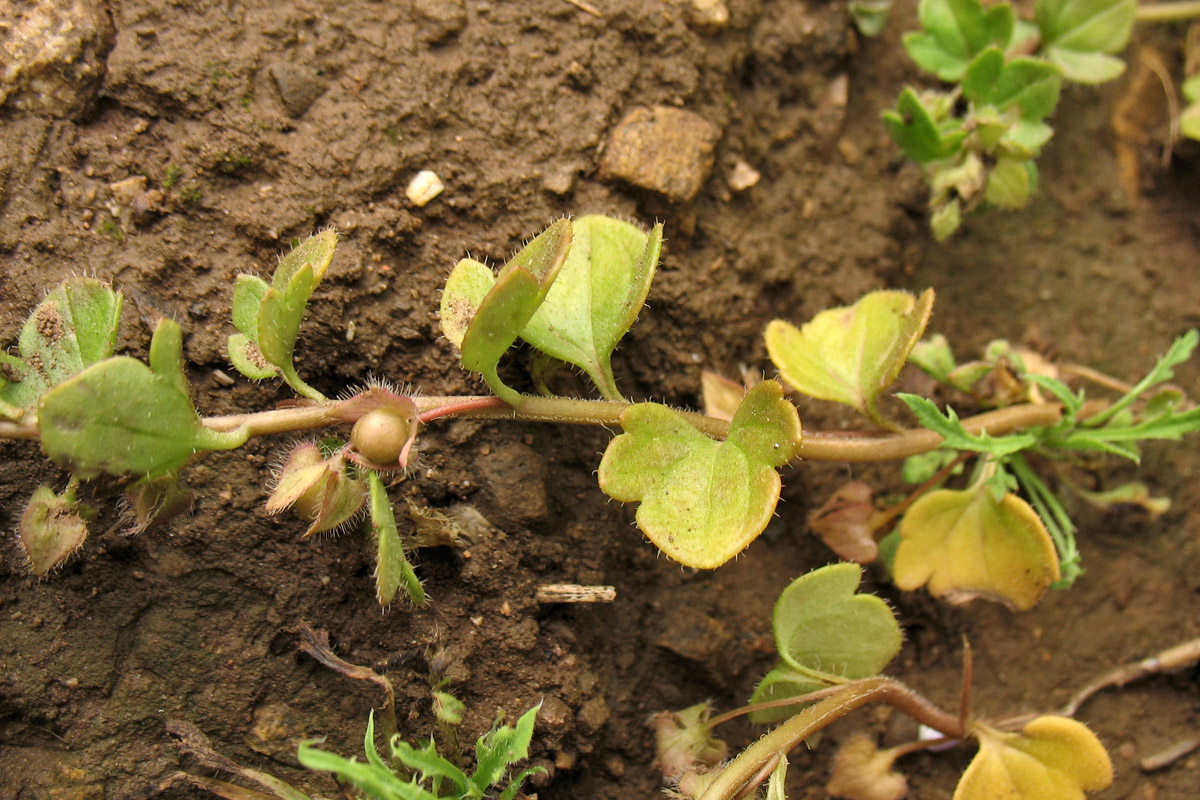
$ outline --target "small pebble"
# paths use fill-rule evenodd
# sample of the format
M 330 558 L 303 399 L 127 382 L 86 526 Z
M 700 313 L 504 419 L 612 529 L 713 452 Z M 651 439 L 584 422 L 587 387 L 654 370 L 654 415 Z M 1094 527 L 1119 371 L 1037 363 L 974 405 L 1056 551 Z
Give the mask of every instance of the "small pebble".
M 444 185 L 435 172 L 428 170 L 422 170 L 410 181 L 406 189 L 406 196 L 411 203 L 418 207 L 424 207 L 444 191 Z

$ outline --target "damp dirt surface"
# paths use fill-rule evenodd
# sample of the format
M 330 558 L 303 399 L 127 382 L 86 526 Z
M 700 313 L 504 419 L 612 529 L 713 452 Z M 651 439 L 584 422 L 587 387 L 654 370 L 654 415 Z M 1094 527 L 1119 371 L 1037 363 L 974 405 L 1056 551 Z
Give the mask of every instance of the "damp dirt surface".
M 688 3 L 661 0 L 161 3 L 78 1 L 80 43 L 0 108 L 0 344 L 13 345 L 25 315 L 57 280 L 84 273 L 112 281 L 126 295 L 119 349 L 144 359 L 152 325 L 164 315 L 180 322 L 194 399 L 203 415 L 267 409 L 291 397 L 284 387 L 235 379 L 224 354 L 233 279 L 242 271 L 266 276 L 290 241 L 331 225 L 342 234 L 334 262 L 305 319 L 299 373 L 329 396 L 376 376 L 432 394 L 477 393 L 484 387 L 460 368 L 434 312 L 451 265 L 466 254 L 497 264 L 555 217 L 599 212 L 666 227 L 666 250 L 644 314 L 614 359 L 618 382 L 629 396 L 698 408 L 701 370 L 770 372 L 760 331 L 775 316 L 798 322 L 877 287 L 938 289 L 931 331 L 945 333 L 965 358 L 996 337 L 1132 380 L 1200 317 L 1200 151 L 1184 146 L 1162 167 L 1159 125 L 1147 114 L 1131 183 L 1109 121 L 1123 87 L 1067 91 L 1042 166 L 1042 192 L 1026 212 L 972 217 L 956 240 L 938 245 L 926 234 L 920 176 L 887 141 L 878 114 L 916 74 L 898 45 L 915 12 L 904 2 L 881 40 L 857 38 L 842 3 L 730 0 L 726 24 L 705 24 Z M 848 478 L 864 478 L 885 494 L 902 490 L 897 467 L 799 463 L 784 470 L 783 501 L 766 533 L 733 562 L 711 573 L 683 569 L 658 554 L 633 525 L 633 512 L 598 491 L 594 472 L 612 431 L 561 426 L 460 421 L 430 425 L 420 438 L 420 469 L 390 490 L 398 508 L 470 506 L 490 523 L 461 546 L 424 549 L 415 555 L 430 605 L 377 607 L 367 533 L 307 540 L 299 518 L 265 514 L 265 478 L 292 440 L 267 438 L 198 460 L 185 471 L 195 507 L 167 528 L 125 537 L 112 485 L 86 489 L 99 513 L 83 551 L 46 581 L 28 577 L 13 532 L 33 488 L 66 481 L 32 443 L 0 442 L 0 758 L 0 800 L 149 797 L 175 771 L 214 775 L 176 750 L 167 720 L 192 722 L 223 755 L 328 798 L 340 795 L 330 777 L 298 768 L 296 742 L 315 735 L 344 755 L 360 753 L 367 712 L 383 702 L 378 686 L 339 675 L 297 651 L 299 625 L 326 631 L 340 658 L 384 672 L 395 684 L 400 732 L 413 740 L 431 735 L 430 669 L 467 705 L 461 742 L 541 701 L 530 761 L 546 769 L 526 786 L 542 800 L 659 797 L 648 716 L 710 699 L 722 710 L 741 704 L 773 663 L 770 612 L 777 594 L 796 576 L 835 559 L 806 529 L 805 516 Z M 1057 708 L 1090 677 L 1200 634 L 1200 460 L 1194 442 L 1146 447 L 1142 465 L 1090 464 L 1085 478 L 1103 488 L 1137 477 L 1174 504 L 1160 519 L 1074 507 L 1086 574 L 1026 614 L 982 602 L 955 608 L 894 588 L 876 571 L 869 585 L 894 605 L 907 639 L 889 671 L 949 709 L 958 705 L 963 637 L 974 647 L 973 709 L 992 719 Z M 1200 753 L 1148 774 L 1138 760 L 1197 733 L 1200 682 L 1195 668 L 1101 693 L 1079 712 L 1111 751 L 1117 779 L 1099 798 L 1193 799 L 1200 784 Z M 683 109 L 708 126 L 677 168 L 700 171 L 695 197 L 630 182 L 602 167 L 612 131 L 637 107 Z M 907 719 L 879 708 L 861 711 L 791 758 L 789 797 L 820 799 L 835 743 L 859 729 L 897 743 L 917 734 Z M 913 798 L 950 798 L 970 750 L 905 757 Z M 602 604 L 539 604 L 536 589 L 547 582 L 615 586 L 616 600 Z M 821 402 L 797 401 L 807 429 L 858 424 Z M 405 197 L 418 170 L 437 172 L 446 190 L 423 207 Z M 1193 397 L 1200 396 L 1200 371 L 1193 360 L 1175 379 Z M 736 748 L 758 733 L 736 722 L 719 731 Z M 159 797 L 207 796 L 179 783 Z M 38 4 L 6 3 L 24 15 Z

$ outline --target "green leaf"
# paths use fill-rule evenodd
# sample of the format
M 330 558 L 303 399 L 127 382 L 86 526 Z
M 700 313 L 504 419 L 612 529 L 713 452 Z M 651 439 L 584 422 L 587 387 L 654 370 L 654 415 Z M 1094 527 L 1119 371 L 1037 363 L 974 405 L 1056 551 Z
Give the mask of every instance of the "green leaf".
M 1181 88 L 1184 98 L 1190 103 L 1182 111 L 1179 118 L 1180 130 L 1183 136 L 1193 139 L 1200 140 L 1200 74 L 1192 76 L 1186 80 Z
M 274 273 L 272 280 L 272 287 L 283 292 L 289 290 L 295 277 L 303 268 L 307 268 L 312 272 L 314 288 L 319 284 L 331 263 L 338 240 L 336 230 L 329 228 L 301 242 L 282 258 Z
M 765 342 L 771 359 L 789 386 L 809 396 L 850 405 L 886 429 L 896 427 L 881 416 L 876 406 L 877 397 L 892 384 L 923 332 L 930 315 L 934 299 L 933 289 L 928 289 L 918 298 L 903 291 L 878 291 L 869 293 L 852 306 L 830 309 L 820 313 L 800 329 L 783 320 L 773 320 L 766 329 Z
M 476 745 L 477 766 L 469 781 L 480 791 L 479 796 L 502 780 L 510 765 L 527 757 L 537 715 L 541 707 L 540 703 L 527 710 L 519 719 L 515 727 L 503 726 L 495 727 L 477 740 Z
M 1014 209 L 1024 208 L 1029 202 L 1032 182 L 1027 160 L 1001 157 L 989 174 L 985 190 L 985 200 L 990 204 L 999 208 Z
M 303 265 L 284 290 L 271 286 L 263 296 L 259 317 L 258 347 L 265 360 L 278 369 L 290 386 L 301 395 L 319 401 L 325 397 L 299 378 L 294 365 L 294 353 L 302 320 L 309 300 L 316 286 L 314 273 L 309 265 Z
M 511 405 L 518 406 L 523 395 L 504 384 L 497 374 L 498 362 L 517 339 L 544 300 L 568 254 L 572 239 L 572 227 L 569 220 L 561 219 L 549 227 L 509 260 L 497 276 L 494 284 L 479 303 L 462 338 L 460 349 L 463 366 L 472 371 L 480 373 L 496 395 Z M 472 286 L 478 283 L 480 276 L 469 279 Z
M 1174 377 L 1173 368 L 1189 360 L 1200 341 L 1200 330 L 1193 329 L 1174 340 L 1167 353 L 1156 361 L 1155 367 L 1128 392 L 1102 412 L 1089 418 L 1084 424 L 1089 427 L 1099 427 L 1107 424 L 1132 405 L 1142 395 L 1152 387 L 1170 380 Z
M 977 56 L 971 63 L 962 84 L 964 96 L 975 103 L 993 105 L 1001 111 L 1017 108 L 1023 121 L 1036 122 L 1049 115 L 1056 106 L 1061 88 L 1062 78 L 1058 68 L 1043 61 L 1029 58 L 1016 58 L 1006 62 L 1002 49 L 993 46 Z
M 235 281 L 232 303 L 232 320 L 236 329 L 256 343 L 258 335 L 258 323 L 262 300 L 269 287 L 267 283 L 258 277 L 239 273 Z
M 62 564 L 83 545 L 88 533 L 87 524 L 83 517 L 84 509 L 75 499 L 74 485 L 70 485 L 60 496 L 49 487 L 40 485 L 33 493 L 20 519 L 17 542 L 27 559 L 30 572 L 39 577 L 44 577 Z
M 902 634 L 891 610 L 883 600 L 872 595 L 855 594 L 863 575 L 858 564 L 838 563 L 815 570 L 793 581 L 779 596 L 773 614 L 773 631 L 782 662 L 769 672 L 758 685 L 750 701 L 754 704 L 800 697 L 847 679 L 852 680 L 877 675 L 898 653 L 902 643 Z M 757 724 L 776 721 L 795 715 L 800 705 L 753 711 L 750 719 Z
M 925 33 L 907 33 L 902 41 L 910 56 L 918 65 L 947 82 L 954 82 L 961 79 L 971 59 L 990 45 L 1006 45 L 1012 36 L 1015 18 L 1012 8 L 1006 2 L 985 10 L 979 0 L 921 0 L 919 7 L 919 18 Z
M 243 374 L 255 379 L 267 378 L 271 367 L 276 367 L 289 385 L 302 396 L 319 401 L 327 399 L 321 393 L 304 382 L 297 373 L 294 364 L 294 354 L 302 320 L 309 300 L 330 265 L 337 243 L 337 233 L 329 229 L 306 239 L 281 259 L 269 287 L 261 279 L 241 274 L 235 284 L 233 307 L 234 325 L 247 338 L 229 337 L 229 358 Z M 259 307 L 254 311 L 256 297 Z M 260 364 L 258 354 L 266 364 Z
M 465 773 L 446 758 L 437 753 L 434 742 L 430 741 L 425 748 L 417 748 L 400 740 L 398 735 L 392 737 L 391 750 L 394 757 L 421 777 L 422 782 L 431 780 L 435 781 L 447 779 L 453 783 L 456 790 L 455 797 L 468 797 L 468 779 Z
M 613 378 L 610 362 L 612 351 L 636 320 L 648 294 L 662 246 L 662 224 L 656 225 L 649 235 L 627 222 L 599 215 L 587 215 L 573 221 L 570 250 L 553 285 L 521 334 L 523 339 L 550 356 L 583 369 L 608 400 L 622 400 Z
M 19 359 L 5 355 L 2 364 L 10 374 L 0 385 L 0 403 L 25 411 L 32 410 L 46 391 L 71 378 L 87 367 L 111 356 L 114 351 L 123 297 L 104 283 L 95 279 L 78 277 L 66 280 L 53 290 L 34 310 L 26 320 L 18 339 Z M 5 416 L 16 415 L 11 410 Z
M 1083 53 L 1105 53 L 1114 54 L 1124 49 L 1130 37 L 1136 12 L 1136 0 L 1038 0 L 1035 9 L 1035 21 L 1041 33 L 1044 46 L 1052 46 Z
M 1020 733 L 1006 733 L 975 723 L 972 728 L 980 743 L 980 749 L 963 774 L 954 794 L 955 800 L 991 800 L 1002 797 L 1014 800 L 1083 800 L 1085 792 L 1106 789 L 1113 781 L 1113 767 L 1103 745 L 1086 726 L 1075 720 L 1059 716 L 1041 716 L 1027 723 Z
M 798 671 L 782 663 L 772 669 L 758 684 L 749 701 L 751 705 L 802 697 L 830 686 L 828 681 L 817 679 L 807 673 Z M 756 710 L 750 713 L 750 721 L 756 724 L 766 724 L 790 718 L 806 705 L 804 702 L 773 708 Z
M 959 198 L 955 197 L 933 208 L 930 218 L 930 228 L 935 241 L 941 242 L 946 240 L 958 230 L 962 223 L 962 205 Z
M 967 133 L 956 121 L 951 129 L 943 129 L 915 91 L 906 87 L 901 93 L 895 110 L 887 110 L 882 115 L 885 126 L 893 140 L 901 147 L 908 158 L 922 164 L 947 159 L 959 151 Z
M 1051 45 L 1045 51 L 1047 59 L 1061 70 L 1064 77 L 1076 83 L 1094 85 L 1111 81 L 1123 74 L 1126 67 L 1124 61 L 1117 57 L 1102 53 L 1081 52 Z
M 984 433 L 977 435 L 966 430 L 952 408 L 947 408 L 944 414 L 929 400 L 912 394 L 898 393 L 897 397 L 908 405 L 921 426 L 941 435 L 944 440 L 941 446 L 952 449 L 984 453 L 999 459 L 1032 447 L 1038 443 L 1040 437 L 1034 432 L 1023 432 L 994 438 Z
M 1042 122 L 1036 122 L 1021 120 L 1010 126 L 1006 131 L 1000 144 L 1001 152 L 1005 152 L 1010 155 L 1025 157 L 1034 157 L 1053 135 L 1053 128 Z
M 634 404 L 621 415 L 624 432 L 609 444 L 599 468 L 599 485 L 606 494 L 622 502 L 641 502 L 635 517 L 640 528 L 667 556 L 693 568 L 712 569 L 726 562 L 750 544 L 766 528 L 779 497 L 780 478 L 775 468 L 788 463 L 797 453 L 802 429 L 796 409 L 782 397 L 782 388 L 774 381 L 763 381 L 749 391 L 730 424 L 728 439 L 720 443 L 695 430 L 680 413 L 655 403 Z
M 377 547 L 376 569 L 375 573 L 378 603 L 386 608 L 391 603 L 399 589 L 403 586 L 411 603 L 417 606 L 424 605 L 426 601 L 424 590 L 405 554 L 404 548 L 400 538 L 391 503 L 379 474 L 370 469 L 367 473 L 368 479 L 370 520 Z
M 863 36 L 870 37 L 879 36 L 885 29 L 894 0 L 851 0 L 848 5 L 848 10 L 856 27 Z
M 981 597 L 1003 603 L 1017 610 L 1028 610 L 1034 606 L 1053 582 L 1060 578 L 1059 563 L 1051 537 L 1035 511 L 1025 501 L 1010 493 L 998 501 L 984 483 L 976 487 L 961 491 L 944 489 L 932 491 L 917 500 L 904 516 L 900 529 L 902 538 L 893 565 L 896 587 L 911 591 L 927 584 L 930 593 L 956 603 Z
M 784 663 L 797 671 L 818 678 L 824 674 L 852 680 L 877 675 L 898 653 L 902 643 L 902 634 L 891 610 L 883 600 L 873 595 L 855 593 L 862 579 L 862 567 L 851 563 L 837 563 L 813 571 L 796 579 L 779 596 L 773 614 L 773 627 L 776 645 Z
M 297 760 L 308 769 L 329 772 L 364 792 L 374 800 L 442 800 L 418 785 L 401 779 L 389 770 L 372 764 L 360 762 L 320 750 L 315 747 L 322 740 L 309 740 L 300 743 L 297 754 Z
M 161 319 L 151 344 L 152 369 L 129 357 L 116 357 L 103 360 L 44 394 L 39 407 L 42 446 L 50 458 L 86 479 L 102 473 L 114 475 L 132 474 L 154 479 L 176 471 L 197 451 L 232 449 L 246 442 L 249 433 L 242 429 L 226 432 L 216 432 L 203 426 L 191 401 L 183 373 L 180 332 L 176 322 Z
M 1075 82 L 1093 84 L 1112 80 L 1124 71 L 1124 62 L 1112 56 L 1124 49 L 1130 37 L 1136 12 L 1136 0 L 1038 0 L 1035 11 L 1035 20 L 1042 35 L 1044 53 L 1049 60 L 1061 68 L 1065 77 Z
M 910 353 L 909 361 L 938 381 L 943 383 L 947 382 L 949 375 L 958 367 L 947 339 L 944 335 L 939 333 L 932 336 L 915 344 Z

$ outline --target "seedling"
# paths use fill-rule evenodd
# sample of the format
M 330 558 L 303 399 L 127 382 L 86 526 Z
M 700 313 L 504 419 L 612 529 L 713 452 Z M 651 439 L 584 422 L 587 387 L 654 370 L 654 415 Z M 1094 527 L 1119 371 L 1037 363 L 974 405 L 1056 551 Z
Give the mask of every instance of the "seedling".
M 95 279 L 71 278 L 39 304 L 19 335 L 18 354 L 0 356 L 0 437 L 38 439 L 47 455 L 72 474 L 63 492 L 41 487 L 22 519 L 21 544 L 36 575 L 46 575 L 84 542 L 88 510 L 77 497 L 79 481 L 106 475 L 127 478 L 136 531 L 188 507 L 180 470 L 202 452 L 237 448 L 254 436 L 321 430 L 323 438 L 293 444 L 274 478 L 266 510 L 296 509 L 308 522 L 307 536 L 353 525 L 365 514 L 376 548 L 376 598 L 387 607 L 402 587 L 412 603 L 424 602 L 424 592 L 410 562 L 383 476 L 403 476 L 418 456 L 421 428 L 442 418 L 460 417 L 620 426 L 598 465 L 599 488 L 618 501 L 638 503 L 636 524 L 666 555 L 691 568 L 717 568 L 751 544 L 769 523 L 780 494 L 780 470 L 798 458 L 870 462 L 924 456 L 922 484 L 902 505 L 876 512 L 869 489 L 818 522 L 866 542 L 864 562 L 884 547 L 902 589 L 928 584 L 932 592 L 957 600 L 983 596 L 1028 609 L 1056 579 L 1065 585 L 1080 571 L 1071 522 L 1050 484 L 1032 466 L 1036 458 L 1056 463 L 1079 452 L 1096 451 L 1137 459 L 1137 441 L 1176 438 L 1200 428 L 1200 409 L 1185 410 L 1180 394 L 1161 388 L 1197 345 L 1196 331 L 1183 336 L 1147 377 L 1110 404 L 1087 402 L 1058 378 L 1028 369 L 1015 352 L 997 346 L 980 361 L 958 366 L 943 341 L 919 344 L 933 303 L 933 293 L 873 292 L 851 306 L 824 311 L 802 328 L 778 319 L 767 327 L 767 347 L 786 384 L 799 392 L 852 406 L 886 434 L 864 435 L 803 431 L 796 408 L 773 379 L 727 394 L 720 418 L 622 398 L 611 355 L 642 309 L 660 255 L 662 227 L 647 231 L 603 216 L 556 221 L 496 272 L 470 258 L 460 261 L 449 277 L 441 302 L 442 327 L 463 360 L 495 393 L 490 396 L 434 397 L 404 394 L 379 381 L 332 400 L 301 378 L 294 363 L 305 308 L 332 263 L 337 235 L 327 230 L 300 243 L 282 259 L 270 282 L 242 274 L 234 285 L 228 355 L 239 372 L 255 380 L 283 379 L 301 398 L 284 409 L 202 418 L 193 404 L 182 361 L 182 333 L 176 322 L 161 320 L 151 339 L 148 365 L 114 352 L 122 295 Z M 921 367 L 990 411 L 963 420 L 922 398 L 902 395 L 921 428 L 903 429 L 880 402 L 911 353 Z M 520 339 L 530 347 L 540 371 L 559 363 L 574 366 L 590 378 L 602 400 L 527 393 L 503 382 L 500 366 Z M 944 488 L 954 469 L 974 459 L 973 475 L 964 489 Z M 433 516 L 417 511 L 413 521 L 428 526 Z M 900 518 L 899 533 L 879 541 Z
M 539 704 L 525 712 L 514 727 L 502 725 L 499 718 L 490 730 L 477 740 L 475 750 L 475 770 L 469 774 L 456 764 L 440 755 L 433 739 L 420 748 L 404 742 L 399 735 L 392 736 L 389 743 L 390 761 L 398 767 L 394 768 L 379 754 L 374 742 L 373 714 L 369 719 L 364 740 L 366 763 L 348 759 L 316 748 L 317 740 L 300 744 L 298 759 L 307 768 L 329 772 L 358 789 L 374 800 L 481 800 L 499 789 L 499 800 L 514 800 L 526 778 L 545 770 L 540 767 L 526 768 L 510 778 L 508 774 L 512 765 L 527 758 Z
M 1117 55 L 1127 44 L 1135 17 L 1136 0 L 1037 0 L 1032 21 L 1019 19 L 1010 3 L 1000 3 L 984 7 L 980 0 L 920 0 L 919 14 L 922 30 L 904 36 L 905 49 L 918 66 L 952 87 L 922 92 L 905 87 L 894 110 L 884 112 L 884 124 L 905 155 L 923 166 L 930 189 L 931 230 L 939 241 L 952 235 L 966 215 L 982 205 L 1013 209 L 1025 207 L 1037 186 L 1036 157 L 1054 133 L 1047 121 L 1056 106 L 1064 80 L 1093 85 L 1117 78 L 1125 68 Z
M 856 593 L 862 568 L 845 562 L 822 568 L 797 579 L 782 592 L 774 611 L 773 626 L 781 663 L 762 680 L 748 706 L 713 718 L 706 704 L 656 718 L 660 764 L 675 772 L 669 775 L 676 797 L 717 800 L 748 796 L 759 783 L 769 779 L 768 796 L 781 799 L 788 751 L 832 723 L 870 702 L 886 702 L 942 736 L 881 751 L 870 738 L 852 738 L 839 752 L 827 790 L 836 796 L 862 800 L 897 800 L 906 793 L 906 781 L 892 766 L 899 756 L 934 745 L 956 746 L 974 740 L 980 749 L 959 780 L 955 800 L 1074 798 L 1108 787 L 1113 777 L 1112 763 L 1098 738 L 1084 725 L 1060 713 L 992 723 L 975 718 L 969 711 L 970 659 L 965 663 L 963 701 L 956 714 L 944 711 L 898 681 L 879 674 L 900 650 L 901 631 L 888 606 L 876 597 Z M 744 714 L 759 722 L 786 720 L 722 766 L 727 748 L 711 734 L 717 725 Z

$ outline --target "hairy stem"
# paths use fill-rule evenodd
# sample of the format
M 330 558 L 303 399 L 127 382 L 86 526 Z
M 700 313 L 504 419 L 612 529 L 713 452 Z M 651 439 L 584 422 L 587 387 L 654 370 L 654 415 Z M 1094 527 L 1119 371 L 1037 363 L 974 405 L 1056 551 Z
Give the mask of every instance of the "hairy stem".
M 701 796 L 699 800 L 730 800 L 747 785 L 767 762 L 780 753 L 785 754 L 814 733 L 870 702 L 879 701 L 888 703 L 922 723 L 954 739 L 962 738 L 966 732 L 957 717 L 934 706 L 927 700 L 899 682 L 887 677 L 873 677 L 847 684 L 834 694 L 802 711 L 759 739 L 734 758 L 716 777 Z
M 805 430 L 798 456 L 803 459 L 851 462 L 873 462 L 899 460 L 935 449 L 943 440 L 939 434 L 926 429 L 912 429 L 896 435 L 868 436 Z M 978 435 L 983 432 L 996 436 L 1027 428 L 1055 424 L 1062 419 L 1061 407 L 1056 404 L 1023 404 L 987 412 L 962 420 L 962 424 L 970 433 Z
M 585 424 L 619 427 L 621 414 L 633 403 L 602 400 L 587 400 L 552 397 L 524 397 L 519 411 L 493 396 L 426 396 L 414 398 L 422 422 L 442 418 L 502 419 L 569 424 Z M 876 435 L 857 435 L 834 432 L 805 431 L 799 451 L 800 459 L 851 462 L 877 462 L 897 460 L 935 449 L 943 438 L 927 429 L 915 429 L 896 434 Z M 312 430 L 344 422 L 355 422 L 354 418 L 337 419 L 332 412 L 338 402 L 313 402 L 268 411 L 202 418 L 203 425 L 215 431 L 245 430 L 249 437 Z M 1061 420 L 1061 407 L 1051 404 L 1026 404 L 990 411 L 961 421 L 967 430 L 975 434 L 985 431 L 994 436 L 1030 427 L 1053 424 Z M 698 430 L 713 438 L 724 439 L 729 433 L 729 422 L 693 412 L 678 411 Z M 0 439 L 38 439 L 40 433 L 35 425 L 0 421 Z

